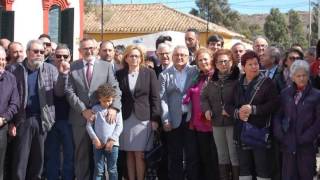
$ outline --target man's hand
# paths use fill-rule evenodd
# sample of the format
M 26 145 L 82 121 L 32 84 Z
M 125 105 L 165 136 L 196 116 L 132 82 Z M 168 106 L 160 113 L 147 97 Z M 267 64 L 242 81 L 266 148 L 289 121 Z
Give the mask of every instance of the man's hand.
M 151 121 L 151 127 L 153 131 L 154 129 L 154 131 L 158 129 L 159 125 L 158 122 L 154 121 Z
M 108 109 L 108 114 L 106 118 L 107 122 L 110 124 L 111 124 L 115 123 L 116 120 L 117 110 L 111 107 Z
M 208 121 L 210 121 L 212 116 L 212 112 L 209 110 L 205 112 L 205 116 Z
M 163 125 L 164 132 L 165 130 L 167 132 L 172 130 L 172 127 L 170 122 L 165 122 Z
M 8 132 L 10 136 L 15 137 L 17 133 L 16 132 L 16 128 L 15 124 L 11 123 L 9 123 L 9 127 Z
M 59 64 L 58 69 L 58 71 L 61 73 L 66 75 L 67 74 L 70 72 L 70 64 L 68 62 L 64 61 L 63 61 Z
M 91 109 L 87 109 L 83 111 L 82 110 L 82 115 L 86 120 L 91 122 L 94 121 L 94 115 L 95 115 L 93 111 Z
M 106 144 L 105 150 L 109 152 L 113 151 L 112 150 L 112 146 L 113 147 L 115 141 L 112 139 L 108 139 L 107 143 Z
M 0 126 L 1 128 L 4 124 L 4 118 L 2 117 L 0 117 Z
M 94 146 L 95 144 L 96 149 L 99 149 L 103 148 L 103 144 L 101 143 L 99 139 L 94 139 L 93 142 Z

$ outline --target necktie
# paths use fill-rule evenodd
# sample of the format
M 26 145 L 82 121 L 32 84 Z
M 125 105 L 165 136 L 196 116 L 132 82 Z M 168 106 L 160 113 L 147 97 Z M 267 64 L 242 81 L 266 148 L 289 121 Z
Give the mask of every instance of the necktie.
M 87 66 L 86 76 L 88 84 L 90 86 L 92 78 L 93 66 L 91 63 L 92 62 L 89 62 L 86 64 Z

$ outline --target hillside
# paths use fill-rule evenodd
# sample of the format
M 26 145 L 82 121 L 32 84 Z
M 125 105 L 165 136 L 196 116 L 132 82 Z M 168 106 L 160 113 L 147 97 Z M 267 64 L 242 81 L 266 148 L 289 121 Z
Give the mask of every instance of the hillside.
M 246 22 L 251 25 L 252 24 L 258 24 L 262 29 L 265 22 L 265 18 L 269 15 L 267 14 L 257 14 L 249 15 L 241 14 L 241 20 L 245 22 Z M 305 11 L 298 11 L 300 18 L 304 25 L 304 29 L 306 33 L 308 32 L 309 20 L 309 12 Z M 288 15 L 287 17 L 286 15 L 286 19 L 288 19 Z M 285 14 L 287 15 L 287 13 Z

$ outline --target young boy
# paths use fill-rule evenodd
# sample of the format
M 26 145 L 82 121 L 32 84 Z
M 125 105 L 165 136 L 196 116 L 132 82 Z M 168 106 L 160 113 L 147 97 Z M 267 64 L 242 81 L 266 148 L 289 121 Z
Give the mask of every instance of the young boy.
M 104 170 L 105 158 L 107 162 L 107 169 L 109 177 L 109 180 L 118 180 L 117 164 L 119 141 L 119 137 L 121 133 L 123 128 L 121 112 L 117 114 L 116 121 L 113 123 L 108 123 L 105 117 L 107 116 L 109 106 L 112 104 L 113 100 L 116 95 L 116 91 L 111 85 L 107 84 L 102 84 L 96 91 L 97 98 L 100 103 L 92 108 L 95 114 L 95 120 L 92 122 L 87 122 L 86 128 L 89 135 L 94 145 L 95 165 L 95 179 L 97 180 L 104 179 Z

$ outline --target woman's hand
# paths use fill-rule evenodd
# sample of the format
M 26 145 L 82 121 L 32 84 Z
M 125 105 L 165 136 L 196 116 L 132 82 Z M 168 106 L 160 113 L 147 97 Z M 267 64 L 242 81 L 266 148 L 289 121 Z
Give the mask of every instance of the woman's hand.
M 240 110 L 239 108 L 239 118 L 244 121 L 247 121 L 252 112 L 252 108 L 251 105 L 248 104 L 246 105 L 241 106 Z
M 208 109 L 205 113 L 205 116 L 208 121 L 210 121 L 212 116 L 212 112 L 209 110 Z

